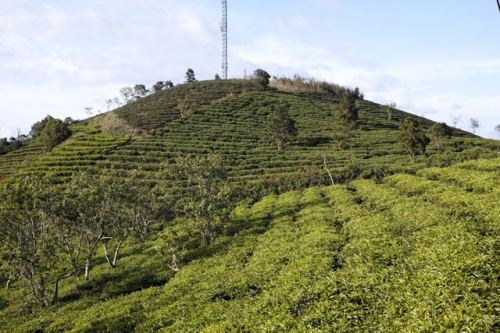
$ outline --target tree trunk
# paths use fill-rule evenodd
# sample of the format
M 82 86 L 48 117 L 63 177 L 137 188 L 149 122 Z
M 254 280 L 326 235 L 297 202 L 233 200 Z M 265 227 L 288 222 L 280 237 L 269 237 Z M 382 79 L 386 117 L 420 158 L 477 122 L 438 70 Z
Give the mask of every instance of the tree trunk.
M 91 260 L 88 256 L 86 260 L 85 271 L 85 279 L 87 280 L 89 279 L 89 275 L 91 266 Z
M 111 268 L 116 268 L 117 259 L 119 254 L 119 252 L 124 241 L 124 239 L 123 239 L 119 241 L 115 249 L 114 253 L 113 260 L 111 260 L 108 254 L 107 242 L 104 242 L 103 244 L 105 257 L 107 261 Z
M 58 287 L 59 281 L 70 277 L 74 274 L 74 272 L 61 276 L 57 277 L 55 282 L 53 299 L 52 302 L 53 305 L 57 302 L 58 298 Z
M 332 185 L 335 185 L 333 178 L 329 169 L 326 162 L 326 156 L 324 153 L 324 164 L 328 174 L 331 181 Z

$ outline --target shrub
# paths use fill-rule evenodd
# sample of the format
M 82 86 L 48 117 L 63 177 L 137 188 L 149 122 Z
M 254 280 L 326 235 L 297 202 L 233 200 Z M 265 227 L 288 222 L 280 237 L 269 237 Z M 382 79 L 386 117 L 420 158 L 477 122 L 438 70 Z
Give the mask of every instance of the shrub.
M 71 131 L 69 130 L 67 125 L 63 122 L 61 120 L 52 118 L 48 121 L 41 134 L 39 139 L 41 143 L 44 147 L 45 151 L 50 151 L 56 146 L 61 143 L 65 140 L 71 135 Z

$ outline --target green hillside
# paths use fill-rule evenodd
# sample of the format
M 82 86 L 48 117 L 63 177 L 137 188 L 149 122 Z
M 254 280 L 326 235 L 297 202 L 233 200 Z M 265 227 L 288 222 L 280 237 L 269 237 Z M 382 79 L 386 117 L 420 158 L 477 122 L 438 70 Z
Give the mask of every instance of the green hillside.
M 500 159 L 467 162 L 453 167 L 423 169 L 415 175 L 393 175 L 380 184 L 365 180 L 352 182 L 349 186 L 330 186 L 269 196 L 251 206 L 240 206 L 234 212 L 226 232 L 210 249 L 197 247 L 182 231 L 186 221 L 181 219 L 164 228 L 147 242 L 128 245 L 120 266 L 113 271 L 102 262 L 97 265 L 90 281 L 67 280 L 61 288 L 61 302 L 57 305 L 21 317 L 18 303 L 21 293 L 17 288 L 1 291 L 0 331 L 9 332 L 343 332 L 491 332 L 500 330 L 498 233 L 500 224 L 498 203 Z M 173 231 L 182 247 L 182 263 L 176 272 L 169 268 L 168 244 Z
M 397 172 L 412 172 L 426 166 L 445 166 L 471 159 L 497 157 L 500 150 L 498 141 L 481 139 L 461 130 L 454 130 L 452 138 L 446 141 L 444 152 L 436 150 L 433 141 L 429 146 L 425 155 L 417 157 L 416 163 L 411 164 L 408 157 L 397 144 L 395 138 L 402 120 L 409 114 L 397 109 L 390 121 L 379 104 L 358 100 L 359 112 L 358 127 L 350 141 L 349 149 L 339 150 L 333 140 L 333 112 L 340 98 L 334 91 L 318 92 L 301 91 L 294 93 L 276 90 L 258 91 L 252 80 L 216 80 L 185 84 L 153 94 L 111 112 L 73 126 L 73 135 L 68 141 L 48 154 L 33 155 L 28 159 L 23 156 L 23 150 L 0 156 L 0 179 L 9 178 L 16 171 L 55 171 L 67 178 L 74 170 L 110 168 L 127 170 L 140 169 L 148 177 L 159 168 L 160 162 L 173 161 L 179 155 L 215 153 L 225 158 L 230 174 L 234 179 L 268 184 L 283 191 L 328 183 L 322 162 L 325 154 L 336 182 L 342 183 L 359 177 L 378 179 Z M 269 115 L 278 106 L 286 107 L 299 133 L 282 154 L 278 153 L 276 145 L 269 140 L 266 129 Z M 409 115 L 419 120 L 423 128 L 429 129 L 434 122 L 421 117 Z M 303 174 L 308 175 L 308 180 L 304 180 Z
M 454 128 L 439 151 L 434 138 L 413 164 L 395 139 L 406 116 L 417 119 L 428 137 L 435 122 L 395 109 L 390 120 L 380 105 L 358 97 L 355 102 L 360 114 L 346 149 L 339 149 L 334 139 L 334 114 L 346 88 L 333 84 L 280 79 L 263 91 L 251 80 L 221 80 L 194 82 L 163 90 L 110 112 L 70 125 L 71 137 L 48 152 L 36 140 L 21 149 L 0 156 L 0 286 L 0 332 L 420 332 L 492 332 L 500 330 L 499 278 L 500 186 L 500 144 Z M 297 128 L 297 135 L 281 152 L 268 135 L 270 117 L 276 109 L 285 109 Z M 334 182 L 333 187 L 323 162 L 325 157 Z

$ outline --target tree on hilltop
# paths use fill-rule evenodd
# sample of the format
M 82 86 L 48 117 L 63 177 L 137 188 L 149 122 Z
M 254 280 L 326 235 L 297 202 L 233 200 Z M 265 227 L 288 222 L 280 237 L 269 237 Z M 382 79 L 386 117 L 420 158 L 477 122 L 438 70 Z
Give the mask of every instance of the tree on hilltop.
M 495 128 L 494 128 L 497 133 L 498 133 L 500 139 L 500 124 L 498 125 L 496 125 Z
M 188 69 L 185 76 L 185 83 L 196 82 L 197 80 L 195 76 L 195 75 L 194 71 L 190 68 L 188 68 Z
M 47 123 L 50 119 L 53 119 L 53 117 L 49 115 L 48 114 L 45 118 L 39 121 L 34 123 L 31 128 L 29 135 L 32 138 L 36 138 L 40 136 L 43 130 Z
M 144 84 L 136 84 L 134 87 L 135 98 L 136 100 L 146 96 L 149 92 L 149 90 L 147 90 Z
M 400 127 L 400 132 L 397 136 L 397 140 L 404 150 L 408 153 L 410 157 L 411 163 L 414 163 L 416 155 L 424 153 L 427 145 L 429 144 L 430 140 L 424 133 L 420 127 L 418 121 L 412 118 L 406 117 Z
M 162 91 L 165 87 L 165 83 L 162 81 L 157 81 L 152 87 L 153 94 L 154 93 L 156 93 Z
M 128 104 L 132 102 L 133 90 L 133 88 L 129 86 L 119 89 L 121 90 L 119 91 L 123 98 L 124 102 L 124 104 Z
M 472 130 L 473 134 L 475 134 L 477 129 L 480 128 L 480 124 L 478 119 L 476 118 L 470 118 L 469 123 L 470 121 L 470 126 Z
M 61 143 L 65 140 L 70 136 L 71 136 L 71 132 L 68 127 L 67 124 L 60 120 L 52 118 L 48 121 L 41 134 L 39 140 L 44 147 L 45 151 L 50 151 L 56 146 Z
M 256 84 L 260 90 L 265 90 L 268 86 L 269 85 L 271 76 L 265 71 L 262 69 L 258 69 L 254 71 L 253 76 L 254 81 L 255 79 Z

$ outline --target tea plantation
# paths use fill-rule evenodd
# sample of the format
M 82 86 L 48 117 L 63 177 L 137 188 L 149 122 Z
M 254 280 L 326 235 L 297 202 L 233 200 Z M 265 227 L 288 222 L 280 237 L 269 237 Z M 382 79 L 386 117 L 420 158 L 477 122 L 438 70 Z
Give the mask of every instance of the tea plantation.
M 333 139 L 333 115 L 341 97 L 334 92 L 302 89 L 260 89 L 250 80 L 218 80 L 188 83 L 155 93 L 111 112 L 71 125 L 72 136 L 48 153 L 36 142 L 0 157 L 0 284 L 0 332 L 491 332 L 500 331 L 500 142 L 480 138 L 455 128 L 444 142 L 444 150 L 437 150 L 434 138 L 414 164 L 396 141 L 399 126 L 407 115 L 417 119 L 428 136 L 433 122 L 395 109 L 390 120 L 379 104 L 358 98 L 359 118 L 345 150 L 339 149 Z M 280 153 L 268 134 L 269 117 L 276 108 L 285 108 L 295 124 L 297 135 Z M 178 169 L 207 156 L 222 157 L 225 172 L 209 166 L 191 169 L 205 176 L 195 181 L 190 172 L 179 173 Z M 230 202 L 222 184 L 234 188 L 232 204 L 204 197 L 205 191 Z M 199 196 L 182 211 L 175 202 L 186 203 L 185 196 L 193 187 Z M 212 228 L 216 235 L 210 244 L 204 244 L 200 228 Z M 206 218 L 195 214 L 203 208 L 214 215 Z M 335 185 L 331 185 L 324 163 L 325 157 Z M 223 215 L 212 206 L 222 204 Z
M 147 242 L 128 245 L 120 266 L 113 270 L 99 262 L 90 281 L 67 280 L 63 283 L 61 303 L 20 316 L 21 309 L 18 300 L 23 296 L 16 287 L 1 290 L 2 307 L 0 325 L 3 332 L 358 332 L 492 332 L 500 329 L 498 236 L 500 231 L 499 184 L 500 158 L 462 163 L 452 167 L 423 169 L 412 175 L 399 174 L 386 178 L 381 185 L 368 180 L 352 181 L 349 186 L 319 187 L 268 196 L 252 206 L 241 206 L 235 209 L 224 234 L 210 249 L 193 245 L 189 235 L 182 235 L 184 220 L 180 219 L 161 229 Z M 175 232 L 182 251 L 182 263 L 177 271 L 168 268 L 170 256 L 164 253 L 172 237 Z

